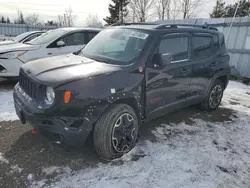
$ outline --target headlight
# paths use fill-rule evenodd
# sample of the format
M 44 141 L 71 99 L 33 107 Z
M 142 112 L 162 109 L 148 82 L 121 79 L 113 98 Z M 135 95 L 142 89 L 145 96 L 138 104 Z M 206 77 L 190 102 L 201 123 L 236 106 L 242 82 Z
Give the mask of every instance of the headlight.
M 55 94 L 53 88 L 51 87 L 47 87 L 46 90 L 46 99 L 49 104 L 52 104 L 53 103 L 55 98 Z
M 9 52 L 2 54 L 0 54 L 0 59 L 14 59 L 21 56 L 28 51 L 16 51 L 14 52 Z

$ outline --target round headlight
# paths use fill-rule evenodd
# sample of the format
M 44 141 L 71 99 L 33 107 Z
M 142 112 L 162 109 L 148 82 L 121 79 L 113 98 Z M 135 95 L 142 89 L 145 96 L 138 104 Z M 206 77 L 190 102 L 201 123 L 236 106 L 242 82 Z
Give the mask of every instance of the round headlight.
M 53 103 L 55 98 L 55 94 L 53 88 L 51 87 L 47 87 L 46 90 L 46 98 L 48 103 L 51 104 Z

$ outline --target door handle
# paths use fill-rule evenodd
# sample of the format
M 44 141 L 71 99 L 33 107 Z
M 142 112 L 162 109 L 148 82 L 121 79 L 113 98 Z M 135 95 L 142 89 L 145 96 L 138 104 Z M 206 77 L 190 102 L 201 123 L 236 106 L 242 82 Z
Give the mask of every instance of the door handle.
M 52 53 L 48 53 L 48 55 L 52 55 Z
M 185 69 L 182 69 L 180 74 L 182 75 L 180 76 L 187 76 L 191 73 L 191 69 L 188 69 L 184 68 Z
M 216 65 L 217 65 L 215 61 L 214 61 L 208 66 L 211 67 L 216 67 Z
M 186 73 L 190 73 L 192 71 L 189 69 L 182 69 L 181 73 L 185 74 Z

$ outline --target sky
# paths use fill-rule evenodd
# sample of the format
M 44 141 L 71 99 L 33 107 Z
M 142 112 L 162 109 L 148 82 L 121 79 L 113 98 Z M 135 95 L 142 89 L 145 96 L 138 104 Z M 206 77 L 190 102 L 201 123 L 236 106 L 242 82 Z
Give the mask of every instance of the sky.
M 57 15 L 62 15 L 65 11 L 65 9 L 71 7 L 73 11 L 73 15 L 75 15 L 75 25 L 80 26 L 84 26 L 86 17 L 90 14 L 97 14 L 100 20 L 109 15 L 108 9 L 108 5 L 112 0 L 44 0 L 40 1 L 36 0 L 0 0 L 0 16 L 8 16 L 12 20 L 17 17 L 17 9 L 19 9 L 23 12 L 24 16 L 35 13 L 40 15 L 39 16 L 40 21 L 57 20 Z M 204 0 L 205 6 L 201 6 L 197 12 L 195 17 L 205 18 L 209 17 L 209 14 L 212 10 L 215 4 L 216 0 Z M 236 0 L 225 0 L 227 4 L 236 2 Z

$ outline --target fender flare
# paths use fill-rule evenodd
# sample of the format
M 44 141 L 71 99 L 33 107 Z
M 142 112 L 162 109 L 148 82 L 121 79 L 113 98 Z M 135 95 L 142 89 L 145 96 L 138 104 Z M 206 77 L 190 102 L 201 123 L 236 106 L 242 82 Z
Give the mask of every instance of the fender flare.
M 219 71 L 215 74 L 214 75 L 210 80 L 209 85 L 205 93 L 206 97 L 209 93 L 209 90 L 210 92 L 212 86 L 216 79 L 217 80 L 219 77 L 226 76 L 227 80 L 226 78 L 225 88 L 224 88 L 225 90 L 229 82 L 230 70 L 222 70 L 220 71 Z

